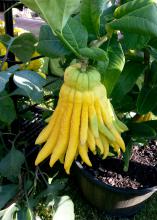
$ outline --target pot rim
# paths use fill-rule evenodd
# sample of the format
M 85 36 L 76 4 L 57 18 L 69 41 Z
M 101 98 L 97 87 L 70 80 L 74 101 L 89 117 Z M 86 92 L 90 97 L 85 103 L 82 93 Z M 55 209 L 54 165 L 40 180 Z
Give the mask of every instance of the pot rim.
M 77 160 L 75 162 L 75 166 L 77 166 L 82 174 L 83 174 L 83 176 L 89 179 L 89 180 L 102 188 L 108 189 L 114 192 L 117 192 L 127 194 L 140 194 L 142 195 L 144 193 L 148 193 L 157 191 L 157 185 L 152 187 L 147 187 L 149 188 L 144 187 L 139 189 L 128 189 L 127 187 L 127 189 L 120 187 L 115 187 L 105 183 L 92 176 L 92 174 L 86 170 L 84 168 L 81 163 Z

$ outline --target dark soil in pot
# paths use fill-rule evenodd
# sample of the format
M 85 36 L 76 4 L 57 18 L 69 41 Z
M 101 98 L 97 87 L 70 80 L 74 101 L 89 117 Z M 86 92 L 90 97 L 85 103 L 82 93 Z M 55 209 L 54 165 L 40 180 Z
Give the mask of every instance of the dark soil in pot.
M 86 199 L 93 205 L 99 209 L 105 211 L 106 214 L 111 216 L 126 217 L 131 216 L 137 213 L 141 208 L 146 200 L 157 191 L 157 145 L 155 141 L 151 141 L 145 148 L 136 146 L 133 147 L 133 151 L 128 172 L 124 172 L 123 169 L 124 164 L 121 158 L 111 158 L 103 160 L 92 155 L 89 156 L 93 165 L 92 168 L 89 167 L 84 164 L 81 164 L 80 160 L 76 161 L 73 172 L 75 179 L 77 183 L 80 187 Z
M 93 176 L 93 177 L 98 179 L 105 183 L 115 187 L 126 188 L 138 189 L 143 188 L 152 187 L 157 185 L 157 150 L 156 141 L 151 141 L 148 146 L 144 147 L 142 147 L 134 146 L 131 158 L 131 160 L 128 172 L 124 172 L 123 169 L 123 160 L 119 159 L 112 158 L 104 160 L 98 159 L 100 158 L 91 157 L 91 159 L 93 166 L 92 168 L 88 167 L 85 165 L 83 165 L 85 169 L 89 171 Z

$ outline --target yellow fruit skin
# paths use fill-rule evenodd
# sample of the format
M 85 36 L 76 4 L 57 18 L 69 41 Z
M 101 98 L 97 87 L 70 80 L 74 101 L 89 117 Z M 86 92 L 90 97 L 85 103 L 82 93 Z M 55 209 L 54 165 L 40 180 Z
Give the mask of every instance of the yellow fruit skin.
M 99 131 L 105 135 L 110 141 L 115 141 L 115 139 L 113 135 L 110 131 L 105 125 L 103 122 L 102 116 L 101 113 L 101 108 L 100 108 L 98 99 L 96 97 L 95 102 L 95 107 L 98 120 L 98 123 Z
M 90 99 L 91 99 L 88 111 L 90 112 L 88 112 L 89 114 L 89 122 L 91 129 L 92 132 L 95 138 L 98 138 L 99 136 L 98 126 L 98 122 L 96 113 L 94 105 L 94 97 L 92 91 L 90 94 Z
M 51 132 L 52 131 L 57 120 L 57 118 L 59 115 L 59 107 L 57 106 L 53 114 L 50 119 L 49 123 L 41 132 L 37 138 L 35 142 L 35 144 L 41 144 L 47 141 L 48 138 Z
M 52 130 L 50 135 L 47 141 L 43 147 L 38 154 L 36 159 L 35 164 L 36 166 L 49 156 L 52 152 L 54 147 L 55 147 L 58 137 L 60 129 L 60 125 L 62 120 L 62 116 L 64 112 L 64 107 L 65 109 L 64 103 L 61 103 L 59 109 L 59 111 L 57 119 L 53 130 Z
M 103 154 L 104 153 L 104 149 L 102 141 L 100 138 L 101 137 L 95 139 L 96 143 L 97 146 L 100 151 L 100 154 Z
M 108 156 L 109 152 L 109 144 L 108 140 L 104 137 L 104 135 L 99 136 L 101 137 L 102 143 L 104 148 L 103 159 L 104 159 Z
M 89 149 L 94 153 L 92 154 L 96 154 L 96 146 L 95 139 L 92 132 L 91 131 L 89 127 L 88 129 L 88 136 L 87 141 Z
M 91 161 L 90 160 L 88 156 L 88 149 L 87 144 L 81 145 L 80 143 L 78 147 L 79 149 L 79 154 L 81 157 L 84 163 L 85 162 L 88 166 L 92 167 Z
M 70 168 L 72 164 L 76 154 L 79 142 L 79 138 L 80 120 L 81 115 L 82 101 L 82 93 L 76 91 L 75 98 L 74 98 L 75 100 L 73 109 L 71 122 L 70 129 L 70 136 L 69 143 L 66 154 L 65 159 L 64 168 L 68 175 L 70 172 Z
M 88 134 L 88 108 L 89 94 L 90 93 L 86 92 L 84 93 L 83 94 L 83 103 L 81 115 L 81 119 L 80 134 L 80 142 L 83 146 L 86 143 Z
M 70 131 L 70 123 L 72 114 L 73 106 L 73 101 L 75 92 L 73 89 L 70 94 L 69 94 L 67 106 L 66 107 L 67 109 L 64 113 L 62 119 L 61 125 L 60 132 L 57 143 L 52 153 L 52 155 L 50 161 L 50 166 L 52 167 L 56 161 L 60 158 L 62 158 L 63 159 L 68 146 Z

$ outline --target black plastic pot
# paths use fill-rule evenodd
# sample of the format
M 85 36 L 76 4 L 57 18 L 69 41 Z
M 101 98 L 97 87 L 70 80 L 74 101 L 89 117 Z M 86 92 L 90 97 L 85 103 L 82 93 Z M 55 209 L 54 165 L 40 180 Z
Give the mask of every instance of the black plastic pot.
M 97 179 L 92 176 L 92 174 L 85 169 L 79 161 L 76 161 L 73 168 L 74 177 L 82 191 L 87 200 L 93 205 L 99 209 L 105 211 L 106 214 L 111 216 L 124 217 L 128 217 L 133 215 L 137 213 L 143 205 L 146 200 L 153 194 L 157 191 L 157 186 L 148 188 L 136 189 L 130 189 L 118 188 L 108 185 Z

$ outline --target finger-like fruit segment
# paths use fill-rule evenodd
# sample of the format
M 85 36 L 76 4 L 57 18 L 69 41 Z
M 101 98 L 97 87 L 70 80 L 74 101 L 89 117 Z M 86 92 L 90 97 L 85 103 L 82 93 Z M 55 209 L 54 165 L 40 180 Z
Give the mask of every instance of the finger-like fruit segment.
M 35 142 L 35 144 L 41 144 L 47 141 L 48 138 L 51 132 L 54 127 L 55 123 L 56 123 L 59 111 L 59 108 L 57 107 L 54 113 L 51 117 L 49 123 L 41 132 L 37 138 Z
M 72 113 L 73 107 L 73 103 L 69 102 L 67 105 L 67 111 L 64 112 L 61 123 L 60 132 L 57 143 L 52 153 L 52 155 L 50 161 L 50 166 L 52 167 L 57 160 L 62 156 L 64 155 L 67 149 L 67 147 L 69 140 L 70 128 L 70 124 Z M 72 90 L 72 94 L 69 95 L 74 97 L 74 93 Z
M 63 112 L 63 108 L 60 108 L 60 111 L 59 111 L 57 120 L 53 130 L 52 131 L 52 132 L 47 141 L 43 147 L 38 154 L 37 159 L 36 157 L 35 165 L 38 165 L 40 163 L 49 156 L 52 152 L 56 144 L 59 134 L 60 129 L 60 125 L 62 118 Z
M 88 154 L 89 149 L 94 155 L 97 153 L 101 155 L 104 160 L 108 155 L 112 155 L 109 151 L 109 146 L 113 147 L 114 151 L 119 155 L 121 151 L 125 151 L 125 144 L 120 134 L 128 129 L 117 117 L 111 104 L 109 99 L 107 97 L 106 88 L 101 84 L 99 72 L 95 68 L 87 67 L 87 71 L 84 71 L 85 65 L 75 64 L 65 69 L 64 81 L 59 94 L 59 100 L 56 108 L 48 124 L 43 130 L 37 138 L 36 143 L 39 144 L 46 142 L 37 157 L 35 164 L 37 165 L 49 156 L 51 155 L 50 162 L 51 168 L 57 160 L 64 164 L 65 171 L 69 174 L 71 165 L 78 155 L 80 155 L 82 159 L 88 166 L 92 166 Z M 145 118 L 149 119 L 150 115 Z
M 87 144 L 81 145 L 81 144 L 78 146 L 79 150 L 79 154 L 84 162 L 89 166 L 92 166 L 91 162 L 88 156 L 88 149 Z
M 80 142 L 83 146 L 86 143 L 88 134 L 88 106 L 89 94 L 90 93 L 86 92 L 82 95 L 84 95 L 83 100 L 82 110 L 81 114 L 81 118 L 80 133 Z
M 90 128 L 88 128 L 88 135 L 87 142 L 89 146 L 89 148 L 95 155 L 96 153 L 96 145 L 94 136 Z
M 76 91 L 75 97 L 75 101 L 72 114 L 70 130 L 70 137 L 68 146 L 66 154 L 65 159 L 64 167 L 67 173 L 69 174 L 70 172 L 70 168 L 72 164 L 74 159 L 75 159 L 75 155 L 77 151 L 77 149 L 79 142 L 79 137 L 80 119 L 81 114 L 82 100 L 82 94 L 78 91 Z

